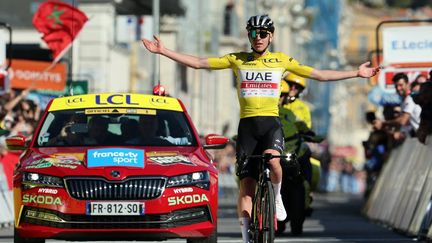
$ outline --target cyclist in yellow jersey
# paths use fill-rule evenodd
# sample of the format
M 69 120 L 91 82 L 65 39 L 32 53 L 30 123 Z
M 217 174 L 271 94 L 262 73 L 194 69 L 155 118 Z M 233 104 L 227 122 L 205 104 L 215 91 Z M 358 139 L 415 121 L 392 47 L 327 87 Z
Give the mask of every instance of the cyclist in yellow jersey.
M 236 75 L 238 96 L 240 104 L 240 119 L 237 143 L 237 156 L 248 155 L 258 152 L 279 155 L 283 150 L 283 136 L 278 111 L 278 104 L 280 88 L 280 81 L 284 72 L 289 71 L 301 76 L 321 81 L 331 81 L 359 77 L 368 78 L 375 75 L 379 72 L 379 67 L 369 67 L 369 62 L 360 65 L 358 70 L 347 71 L 319 70 L 301 64 L 292 57 L 278 52 L 273 53 L 267 50 L 273 39 L 274 29 L 274 24 L 268 15 L 257 15 L 249 18 L 246 28 L 248 32 L 248 36 L 252 51 L 233 53 L 217 58 L 204 58 L 180 53 L 166 48 L 158 37 L 154 36 L 154 40 L 142 39 L 143 44 L 150 52 L 163 55 L 175 61 L 196 69 L 232 69 Z M 253 196 L 256 184 L 255 173 L 258 167 L 252 163 L 248 163 L 250 168 L 240 171 L 240 188 L 238 204 L 238 212 L 241 223 L 243 240 L 248 243 L 249 239 L 248 229 Z M 282 172 L 278 157 L 270 160 L 271 178 L 275 192 L 276 215 L 278 219 L 286 219 L 286 213 L 281 200 L 280 191 Z

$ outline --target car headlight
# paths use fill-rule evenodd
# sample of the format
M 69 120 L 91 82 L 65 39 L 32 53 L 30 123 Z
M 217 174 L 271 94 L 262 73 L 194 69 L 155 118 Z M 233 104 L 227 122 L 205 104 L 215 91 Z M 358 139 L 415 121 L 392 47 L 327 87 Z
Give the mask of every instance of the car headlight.
M 195 172 L 193 173 L 176 176 L 170 177 L 168 180 L 167 187 L 191 186 L 195 186 L 204 189 L 208 190 L 210 185 L 209 172 L 207 171 L 203 171 L 199 172 Z
M 59 177 L 52 176 L 35 173 L 33 173 L 25 172 L 23 175 L 23 179 L 22 183 L 28 188 L 39 187 L 60 187 L 60 188 L 64 187 L 63 180 Z

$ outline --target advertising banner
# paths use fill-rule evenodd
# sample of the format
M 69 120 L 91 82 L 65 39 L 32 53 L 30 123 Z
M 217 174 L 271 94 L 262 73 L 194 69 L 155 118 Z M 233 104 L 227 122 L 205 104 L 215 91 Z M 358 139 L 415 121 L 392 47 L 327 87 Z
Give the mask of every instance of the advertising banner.
M 415 79 L 418 75 L 422 74 L 428 77 L 428 72 L 430 71 L 431 67 L 418 67 L 416 68 L 412 67 L 406 68 L 386 67 L 379 74 L 378 80 L 379 80 L 378 84 L 383 90 L 390 91 L 394 91 L 394 85 L 392 81 L 393 76 L 398 73 L 403 73 L 407 74 L 410 83 L 415 80 Z
M 34 90 L 54 90 L 63 91 L 65 88 L 67 73 L 67 68 L 65 64 L 60 63 L 56 64 L 52 67 L 49 67 L 53 64 L 50 62 L 34 61 L 26 60 L 19 60 L 13 59 L 11 67 L 9 70 L 11 88 L 22 89 L 28 88 L 32 85 Z
M 414 26 L 395 27 L 386 27 L 383 31 L 383 62 L 385 66 L 393 64 L 398 64 L 402 63 L 407 64 L 409 63 L 428 64 L 432 63 L 432 26 Z

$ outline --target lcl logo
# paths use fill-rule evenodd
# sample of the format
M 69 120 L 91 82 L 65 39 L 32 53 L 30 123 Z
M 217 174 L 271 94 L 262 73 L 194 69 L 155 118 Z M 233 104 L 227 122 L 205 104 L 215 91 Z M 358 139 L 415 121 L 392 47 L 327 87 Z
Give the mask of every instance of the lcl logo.
M 164 98 L 151 98 L 151 102 L 154 103 L 164 104 L 168 104 L 167 100 Z
M 118 105 L 123 104 L 134 105 L 138 105 L 140 104 L 132 101 L 132 97 L 130 95 L 114 94 L 109 96 L 108 96 L 105 98 L 100 95 L 96 95 L 95 98 L 95 103 L 99 105 L 104 105 L 111 104 Z
M 270 58 L 268 59 L 264 59 L 263 62 L 266 63 L 279 63 L 283 61 L 281 61 L 276 58 Z
M 76 105 L 76 104 L 84 102 L 84 99 L 81 97 L 77 97 L 73 98 L 69 98 L 66 100 L 66 104 L 70 106 Z

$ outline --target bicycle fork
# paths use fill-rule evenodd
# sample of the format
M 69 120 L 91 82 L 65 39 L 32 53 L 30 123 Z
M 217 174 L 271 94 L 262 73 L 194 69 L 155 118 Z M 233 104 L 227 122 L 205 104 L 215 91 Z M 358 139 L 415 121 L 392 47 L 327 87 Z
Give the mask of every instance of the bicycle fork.
M 268 166 L 268 165 L 264 167 L 263 174 L 264 177 L 263 180 L 260 180 L 261 182 L 265 184 L 265 183 L 270 182 L 271 185 L 271 181 L 270 170 Z M 263 215 L 269 212 L 261 212 L 260 215 L 259 221 L 259 225 L 260 229 L 263 229 L 263 220 L 261 219 L 265 216 Z M 274 224 L 275 229 L 273 230 L 277 231 L 277 224 L 276 211 L 274 208 L 273 213 L 274 211 L 274 215 L 270 216 L 273 218 Z M 259 185 L 258 184 L 259 188 L 264 188 L 264 186 L 263 185 Z M 273 190 L 273 186 L 271 186 L 270 190 Z M 268 231 L 270 229 L 264 229 L 264 230 Z M 276 205 L 272 205 L 273 207 Z M 260 203 L 262 203 L 261 201 Z

